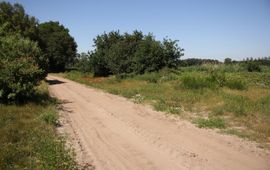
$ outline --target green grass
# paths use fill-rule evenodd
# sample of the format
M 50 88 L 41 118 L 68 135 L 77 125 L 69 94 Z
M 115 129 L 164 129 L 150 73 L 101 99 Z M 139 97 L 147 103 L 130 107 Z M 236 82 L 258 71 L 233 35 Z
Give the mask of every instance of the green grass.
M 201 128 L 225 128 L 225 123 L 224 119 L 220 118 L 210 118 L 206 119 L 202 118 L 199 118 L 195 120 L 194 123 L 197 124 L 198 127 Z
M 197 89 L 210 88 L 214 86 L 214 85 L 208 78 L 208 77 L 196 74 L 192 74 L 190 75 L 186 75 L 182 77 L 181 84 L 184 88 L 189 89 Z
M 147 73 L 143 75 L 138 75 L 126 76 L 123 80 L 114 76 L 106 77 L 94 77 L 90 74 L 84 74 L 75 71 L 62 74 L 65 77 L 78 82 L 86 84 L 93 87 L 102 89 L 108 92 L 126 97 L 131 99 L 137 103 L 146 103 L 152 105 L 156 110 L 179 115 L 184 118 L 195 122 L 199 119 L 203 127 L 219 128 L 223 126 L 222 120 L 226 120 L 225 128 L 234 128 L 243 127 L 243 133 L 251 135 L 253 140 L 264 143 L 270 143 L 270 72 L 268 68 L 261 72 L 248 72 L 243 70 L 239 65 L 235 66 L 228 66 L 222 65 L 218 66 L 202 65 L 204 66 L 182 68 L 179 70 L 163 70 L 153 73 Z
M 226 84 L 225 85 L 231 89 L 242 90 L 248 89 L 247 88 L 246 83 L 240 80 L 234 79 L 230 80 L 227 80 Z
M 37 100 L 20 105 L 4 105 L 0 104 L 0 149 L 1 147 L 0 156 L 0 169 L 19 169 L 58 169 L 76 169 L 77 167 L 76 163 L 74 160 L 74 155 L 72 150 L 66 147 L 65 139 L 63 137 L 59 137 L 56 133 L 55 126 L 58 121 L 58 115 L 56 111 L 56 104 L 55 100 L 49 98 L 46 86 L 44 82 L 39 88 L 36 97 Z

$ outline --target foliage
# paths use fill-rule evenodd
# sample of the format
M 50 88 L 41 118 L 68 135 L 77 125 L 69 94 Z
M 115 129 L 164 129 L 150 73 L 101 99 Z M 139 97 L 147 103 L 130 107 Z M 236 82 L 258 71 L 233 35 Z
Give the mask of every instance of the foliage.
M 89 64 L 90 60 L 90 55 L 86 53 L 80 53 L 82 54 L 77 54 L 76 59 L 75 57 L 74 65 L 79 71 L 84 73 L 91 72 L 92 70 L 91 64 Z
M 66 143 L 63 137 L 58 137 L 53 124 L 44 123 L 39 117 L 47 113 L 56 113 L 56 108 L 54 101 L 48 98 L 43 98 L 43 96 L 48 96 L 47 91 L 45 92 L 38 91 L 43 101 L 40 103 L 27 103 L 23 105 L 0 105 L 0 144 L 1 148 L 0 157 L 0 169 L 27 169 L 31 170 L 40 169 L 77 169 L 77 166 L 74 157 L 73 151 L 67 147 Z
M 41 49 L 45 56 L 48 60 L 49 67 L 48 70 L 54 72 L 64 71 L 67 65 L 68 64 L 73 62 L 76 56 L 76 51 L 77 45 L 74 40 L 69 34 L 69 30 L 62 25 L 61 25 L 57 22 L 49 21 L 51 22 L 46 22 L 41 24 L 38 26 L 39 38 L 39 44 Z
M 195 66 L 207 64 L 217 64 L 221 63 L 217 60 L 211 59 L 207 59 L 191 58 L 187 58 L 189 59 L 185 59 L 181 60 L 180 65 L 180 66 L 185 67 L 191 66 Z
M 225 72 L 221 70 L 217 69 L 212 69 L 210 72 L 210 79 L 211 79 L 213 83 L 218 83 L 216 84 L 220 87 L 223 87 L 224 86 L 226 81 Z
M 183 84 L 181 84 L 184 88 L 189 89 L 197 89 L 208 88 L 212 86 L 212 85 L 209 79 L 208 80 L 206 76 L 197 75 L 193 74 L 194 75 L 187 75 L 183 76 L 181 82 Z
M 95 76 L 107 76 L 111 74 L 131 74 L 129 73 L 141 74 L 147 72 L 157 71 L 165 67 L 172 68 L 178 66 L 179 59 L 183 54 L 183 49 L 177 46 L 177 41 L 173 41 L 169 39 L 164 39 L 163 42 L 157 41 L 152 34 L 144 35 L 140 31 L 135 31 L 131 34 L 125 33 L 120 35 L 119 31 L 111 31 L 113 32 L 103 34 L 96 37 L 94 41 L 96 49 L 92 52 L 90 56 L 90 60 L 89 64 L 92 66 L 92 70 Z
M 224 64 L 231 64 L 232 63 L 232 59 L 230 58 L 225 58 L 224 60 Z
M 58 118 L 60 117 L 54 112 L 45 112 L 41 114 L 40 117 L 41 120 L 47 123 L 55 126 L 59 125 Z
M 247 70 L 250 72 L 260 72 L 261 70 L 260 66 L 258 66 L 260 65 L 254 62 L 249 62 L 247 65 Z
M 32 40 L 38 40 L 37 28 L 36 27 L 37 23 L 38 23 L 36 18 L 28 15 L 26 14 L 24 9 L 22 5 L 16 3 L 13 5 L 8 2 L 0 2 L 0 27 L 2 27 L 2 32 L 1 30 L 0 36 L 4 36 L 16 34 L 19 34 L 25 38 L 29 38 Z
M 226 81 L 225 86 L 230 87 L 228 88 L 233 89 L 242 90 L 247 89 L 247 85 L 246 84 L 243 80 L 235 79 L 230 79 Z
M 37 44 L 27 39 L 25 39 L 19 36 L 7 36 L 0 38 L 0 97 L 0 101 L 3 102 L 16 101 L 20 101 L 24 100 L 32 94 L 34 90 L 34 88 L 45 75 L 43 71 L 39 68 L 37 63 L 40 57 L 40 50 L 37 45 Z

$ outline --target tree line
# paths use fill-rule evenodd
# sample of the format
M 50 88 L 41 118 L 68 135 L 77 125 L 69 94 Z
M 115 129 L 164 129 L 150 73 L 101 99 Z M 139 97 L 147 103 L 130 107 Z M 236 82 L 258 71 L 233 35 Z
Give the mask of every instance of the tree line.
M 83 54 L 79 56 L 79 60 L 78 65 L 83 71 L 88 72 L 93 72 L 95 76 L 107 76 L 111 74 L 117 75 L 126 74 L 142 74 L 148 72 L 157 71 L 165 67 L 171 68 L 175 68 L 179 65 L 180 58 L 183 54 L 183 49 L 177 46 L 177 40 L 165 39 L 162 41 L 157 41 L 153 35 L 151 34 L 144 35 L 142 32 L 135 30 L 132 34 L 126 33 L 121 34 L 119 31 L 113 31 L 108 33 L 104 33 L 97 36 L 94 40 L 94 45 L 95 49 L 88 54 Z
M 95 76 L 107 76 L 113 74 L 117 75 L 126 74 L 141 74 L 148 72 L 157 71 L 165 67 L 171 68 L 175 68 L 179 65 L 180 58 L 183 54 L 183 49 L 178 46 L 177 41 L 165 38 L 163 41 L 159 41 L 151 34 L 144 35 L 141 31 L 135 30 L 132 34 L 126 33 L 121 34 L 118 30 L 98 35 L 94 40 L 94 45 L 95 49 L 89 53 L 77 54 L 77 45 L 73 37 L 69 34 L 69 30 L 59 23 L 52 21 L 41 23 L 33 16 L 26 14 L 23 6 L 17 3 L 13 4 L 6 2 L 1 2 L 0 5 L 0 102 L 20 101 L 25 99 L 33 93 L 35 87 L 41 80 L 45 78 L 48 72 L 56 72 L 65 71 L 68 65 L 75 65 L 85 72 L 93 72 Z

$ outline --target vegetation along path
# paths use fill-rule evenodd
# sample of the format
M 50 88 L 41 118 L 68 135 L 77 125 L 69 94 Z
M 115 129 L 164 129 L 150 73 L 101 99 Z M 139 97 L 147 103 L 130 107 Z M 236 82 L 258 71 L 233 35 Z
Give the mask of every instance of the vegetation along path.
M 52 95 L 63 101 L 64 116 L 67 120 L 81 146 L 84 153 L 84 159 L 91 164 L 97 169 L 152 169 L 208 169 L 246 169 L 269 169 L 270 165 L 270 157 L 269 152 L 257 147 L 252 143 L 233 136 L 219 134 L 212 130 L 200 129 L 188 122 L 153 110 L 148 106 L 136 104 L 124 98 L 93 89 L 67 79 L 49 75 L 47 79 L 50 85 L 49 88 Z

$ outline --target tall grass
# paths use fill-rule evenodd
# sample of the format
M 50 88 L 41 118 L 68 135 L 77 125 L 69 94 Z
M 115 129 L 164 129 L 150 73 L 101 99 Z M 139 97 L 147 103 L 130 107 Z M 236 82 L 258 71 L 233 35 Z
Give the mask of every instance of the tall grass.
M 58 169 L 76 169 L 77 167 L 76 163 L 74 160 L 74 155 L 72 150 L 66 147 L 65 139 L 56 135 L 55 126 L 57 122 L 57 113 L 55 109 L 55 101 L 47 98 L 46 86 L 43 84 L 38 93 L 42 96 L 38 99 L 43 102 L 31 102 L 20 105 L 4 105 L 0 104 L 0 149 L 1 147 L 0 156 L 0 169 Z

